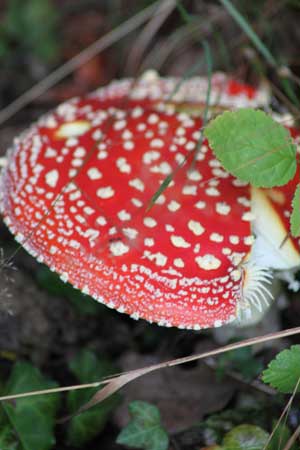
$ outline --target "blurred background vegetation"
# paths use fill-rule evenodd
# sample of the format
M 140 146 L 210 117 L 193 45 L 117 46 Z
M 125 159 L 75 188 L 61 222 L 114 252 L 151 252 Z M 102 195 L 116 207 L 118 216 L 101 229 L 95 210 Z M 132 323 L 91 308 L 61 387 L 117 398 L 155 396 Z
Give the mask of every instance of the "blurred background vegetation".
M 86 93 L 115 78 L 138 75 L 148 68 L 157 69 L 161 74 L 183 76 L 207 74 L 202 43 L 204 39 L 210 44 L 214 70 L 221 70 L 254 85 L 265 82 L 272 91 L 272 106 L 278 110 L 299 114 L 300 40 L 300 0 L 234 0 L 235 5 L 277 62 L 277 67 L 272 67 L 260 53 L 220 0 L 184 0 L 173 4 L 165 14 L 149 20 L 147 24 L 130 33 L 104 52 L 94 57 L 11 118 L 0 128 L 0 154 L 4 155 L 13 138 L 39 116 L 65 99 Z M 62 283 L 58 277 L 21 250 L 2 274 L 0 314 L 0 374 L 2 393 L 14 389 L 19 374 L 27 374 L 29 382 L 21 385 L 23 390 L 49 384 L 49 377 L 61 385 L 95 380 L 95 372 L 105 374 L 115 370 L 125 370 L 215 347 L 220 338 L 209 331 L 199 333 L 163 328 L 140 321 L 136 322 L 104 307 Z M 286 402 L 286 397 L 277 395 L 260 382 L 260 372 L 280 349 L 290 343 L 299 344 L 299 338 L 295 337 L 286 342 L 280 341 L 264 348 L 242 350 L 202 364 L 192 364 L 148 377 L 125 389 L 120 398 L 81 422 L 71 424 L 73 429 L 56 426 L 55 435 L 59 449 L 84 448 L 122 449 L 115 441 L 119 432 L 128 422 L 127 404 L 135 400 L 145 400 L 159 407 L 170 438 L 170 448 L 177 450 L 197 450 L 221 440 L 231 428 L 246 422 L 270 431 Z M 4 107 L 36 83 L 105 34 L 154 2 L 147 0 L 1 0 L 0 8 L 0 108 Z M 299 294 L 288 293 L 279 300 L 280 309 L 274 307 L 257 330 L 256 334 L 299 325 L 300 309 Z M 0 233 L 0 247 L 7 256 L 17 249 L 17 245 L 2 223 Z M 287 436 L 299 426 L 299 398 L 287 416 Z M 71 396 L 64 402 L 51 407 L 64 415 L 80 405 L 80 396 Z M 293 74 L 287 85 L 278 68 L 289 67 Z M 19 448 L 15 438 L 9 435 L 5 449 Z M 2 440 L 5 420 L 0 413 L 0 445 Z M 20 410 L 25 417 L 33 405 L 23 404 Z M 36 449 L 31 446 L 29 450 L 50 449 L 51 433 L 47 444 Z M 40 369 L 46 377 L 44 381 L 32 366 Z M 248 331 L 241 330 L 235 339 L 245 337 Z M 53 413 L 49 421 L 54 428 Z M 79 370 L 86 364 L 87 372 Z M 221 336 L 221 342 L 226 342 L 226 336 Z M 22 366 L 24 359 L 30 366 Z

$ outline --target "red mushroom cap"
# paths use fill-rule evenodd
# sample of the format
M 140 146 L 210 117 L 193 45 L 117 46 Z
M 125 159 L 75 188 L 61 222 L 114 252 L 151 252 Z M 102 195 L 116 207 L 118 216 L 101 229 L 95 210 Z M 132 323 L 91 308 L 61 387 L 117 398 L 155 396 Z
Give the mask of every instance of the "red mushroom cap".
M 147 77 L 137 82 L 130 80 L 117 81 L 85 98 L 76 98 L 59 106 L 53 113 L 43 118 L 17 139 L 8 156 L 8 164 L 1 177 L 1 208 L 6 224 L 29 252 L 83 292 L 119 311 L 163 325 L 197 329 L 218 326 L 233 321 L 237 315 L 237 304 L 241 299 L 243 272 L 241 264 L 252 246 L 250 200 L 249 187 L 224 171 L 204 140 L 192 170 L 188 170 L 188 164 L 176 174 L 173 180 L 151 209 L 147 210 L 150 200 L 163 181 L 196 147 L 200 135 L 201 119 L 177 111 L 175 102 L 191 104 L 204 102 L 207 84 L 203 79 L 195 78 L 181 84 L 170 104 L 169 98 L 176 88 L 178 80 Z M 218 101 L 225 106 L 254 106 L 264 95 L 241 85 L 232 87 L 232 81 L 217 73 L 213 78 L 212 101 Z

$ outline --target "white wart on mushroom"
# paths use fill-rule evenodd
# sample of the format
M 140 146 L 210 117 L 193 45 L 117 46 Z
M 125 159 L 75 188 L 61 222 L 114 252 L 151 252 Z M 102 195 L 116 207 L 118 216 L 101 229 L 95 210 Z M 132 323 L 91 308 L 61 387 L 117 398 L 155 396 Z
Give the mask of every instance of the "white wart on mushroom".
M 2 196 L 1 208 L 6 223 L 27 250 L 79 289 L 118 311 L 162 325 L 196 329 L 220 326 L 236 319 L 246 283 L 249 291 L 251 277 L 245 277 L 245 262 L 249 256 L 252 244 L 250 192 L 249 187 L 224 171 L 204 141 L 192 170 L 182 169 L 148 212 L 147 208 L 151 198 L 162 182 L 198 144 L 201 119 L 176 110 L 169 100 L 179 80 L 147 77 L 135 83 L 130 80 L 117 81 L 85 98 L 76 98 L 58 107 L 56 111 L 42 119 L 16 140 L 8 156 L 8 165 L 2 176 L 1 186 Z M 212 101 L 228 107 L 256 105 L 265 98 L 264 94 L 226 79 L 223 75 L 217 74 L 213 79 Z M 207 84 L 205 80 L 197 78 L 182 83 L 172 100 L 179 103 L 204 103 Z M 267 281 L 264 272 L 260 270 L 257 282 Z

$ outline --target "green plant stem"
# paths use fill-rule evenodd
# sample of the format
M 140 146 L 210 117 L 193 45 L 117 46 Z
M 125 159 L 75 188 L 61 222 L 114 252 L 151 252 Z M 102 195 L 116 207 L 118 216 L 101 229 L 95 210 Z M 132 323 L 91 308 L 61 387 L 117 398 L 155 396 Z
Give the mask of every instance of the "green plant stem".
M 241 14 L 235 7 L 230 0 L 219 0 L 222 5 L 223 5 L 249 38 L 257 49 L 264 57 L 266 60 L 272 67 L 277 68 L 277 63 L 275 59 L 271 53 L 258 36 L 253 29 Z

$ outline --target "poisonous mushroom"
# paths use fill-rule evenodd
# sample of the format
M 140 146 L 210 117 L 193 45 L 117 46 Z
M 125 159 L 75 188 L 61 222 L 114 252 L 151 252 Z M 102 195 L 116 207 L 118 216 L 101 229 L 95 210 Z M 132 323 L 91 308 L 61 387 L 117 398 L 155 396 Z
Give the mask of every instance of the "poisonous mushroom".
M 160 78 L 151 72 L 137 81 L 127 80 L 116 81 L 84 98 L 75 98 L 61 105 L 52 113 L 42 118 L 16 140 L 8 155 L 8 163 L 1 176 L 1 209 L 5 222 L 20 243 L 34 256 L 60 274 L 61 278 L 111 308 L 161 325 L 195 329 L 220 326 L 235 320 L 241 309 L 246 310 L 250 304 L 268 302 L 268 292 L 265 286 L 271 277 L 265 266 L 254 263 L 251 198 L 249 186 L 233 177 L 222 168 L 205 141 L 199 150 L 191 170 L 187 170 L 188 163 L 179 171 L 175 170 L 187 156 L 192 158 L 200 136 L 201 119 L 191 112 L 205 101 L 207 80 L 195 77 L 180 84 L 173 78 Z M 259 106 L 267 101 L 267 93 L 243 85 L 217 73 L 212 79 L 211 103 L 221 107 Z M 174 179 L 149 211 L 150 200 L 165 178 L 175 171 Z

